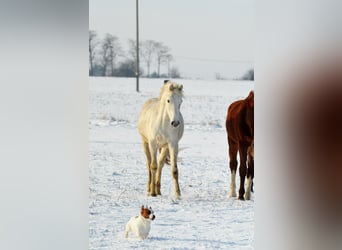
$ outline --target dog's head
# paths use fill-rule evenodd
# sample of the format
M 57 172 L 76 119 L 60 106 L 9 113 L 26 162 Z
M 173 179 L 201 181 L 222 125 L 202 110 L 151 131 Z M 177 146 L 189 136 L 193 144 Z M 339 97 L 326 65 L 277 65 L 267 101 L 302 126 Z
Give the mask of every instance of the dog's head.
M 155 216 L 153 211 L 151 207 L 148 208 L 146 205 L 145 208 L 142 204 L 141 211 L 141 216 L 142 216 L 146 219 L 154 220 L 155 218 Z

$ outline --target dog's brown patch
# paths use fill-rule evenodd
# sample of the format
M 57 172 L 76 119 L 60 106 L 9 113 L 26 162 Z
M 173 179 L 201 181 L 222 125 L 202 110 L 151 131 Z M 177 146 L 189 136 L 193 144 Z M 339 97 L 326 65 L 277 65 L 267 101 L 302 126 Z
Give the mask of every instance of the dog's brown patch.
M 144 218 L 148 219 L 151 213 L 151 212 L 148 208 L 144 208 L 144 207 L 142 204 L 141 210 L 141 214 Z

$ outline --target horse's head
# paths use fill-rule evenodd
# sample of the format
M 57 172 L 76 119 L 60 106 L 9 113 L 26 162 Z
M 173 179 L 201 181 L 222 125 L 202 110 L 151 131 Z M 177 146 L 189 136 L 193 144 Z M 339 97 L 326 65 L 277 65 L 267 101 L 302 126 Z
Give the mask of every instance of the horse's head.
M 182 117 L 180 111 L 180 107 L 182 102 L 183 92 L 183 85 L 167 81 L 164 85 L 161 91 L 160 100 L 165 107 L 165 111 L 168 116 L 170 120 L 170 125 L 175 128 L 179 126 L 182 120 Z

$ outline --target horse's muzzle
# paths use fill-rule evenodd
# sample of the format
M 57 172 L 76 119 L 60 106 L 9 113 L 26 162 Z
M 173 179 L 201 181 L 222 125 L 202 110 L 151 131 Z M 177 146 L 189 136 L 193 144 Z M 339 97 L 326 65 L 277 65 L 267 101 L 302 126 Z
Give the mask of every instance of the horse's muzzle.
M 175 128 L 181 123 L 178 121 L 172 121 L 171 124 L 171 126 L 175 127 Z

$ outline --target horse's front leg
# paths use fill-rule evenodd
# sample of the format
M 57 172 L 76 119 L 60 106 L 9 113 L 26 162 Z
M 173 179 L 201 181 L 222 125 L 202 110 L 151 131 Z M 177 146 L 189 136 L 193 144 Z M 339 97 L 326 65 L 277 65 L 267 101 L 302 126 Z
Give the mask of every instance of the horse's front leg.
M 156 178 L 156 184 L 155 182 L 156 187 L 156 191 L 157 195 L 161 195 L 161 181 L 162 169 L 165 163 L 166 158 L 168 155 L 169 154 L 168 147 L 164 147 L 162 148 L 161 149 L 160 154 L 158 158 L 158 162 Z
M 178 181 L 178 169 L 177 164 L 178 148 L 178 144 L 169 144 L 169 149 L 171 165 L 171 170 L 174 182 L 175 191 L 175 195 L 177 199 L 181 194 Z
M 147 142 L 143 142 L 143 150 L 146 157 L 146 166 L 148 173 L 147 191 L 148 195 L 149 194 L 151 190 L 150 188 L 151 186 L 151 168 L 150 170 L 151 164 L 151 156 L 149 148 L 149 144 Z
M 155 196 L 157 195 L 155 185 L 156 181 L 157 163 L 157 147 L 156 143 L 152 142 L 150 142 L 149 145 L 149 149 L 151 157 L 151 161 L 150 168 L 151 173 L 150 190 L 150 194 L 151 196 Z

